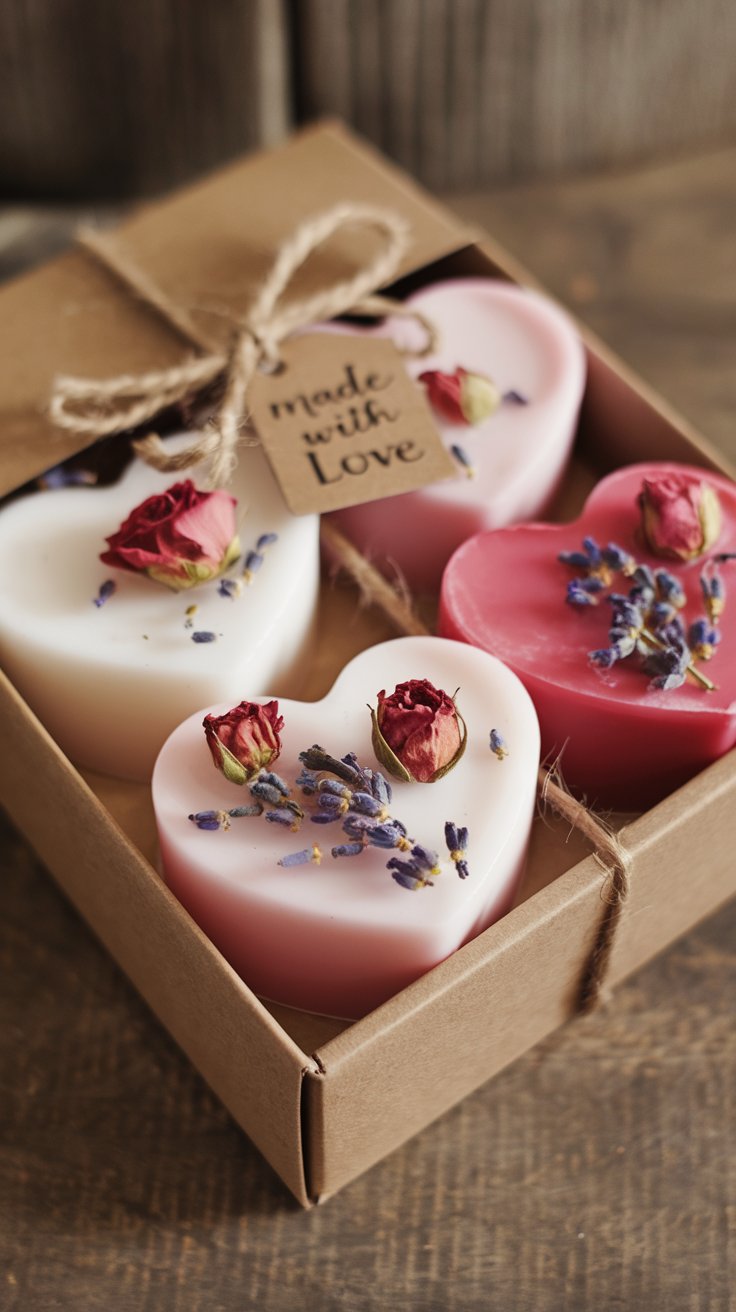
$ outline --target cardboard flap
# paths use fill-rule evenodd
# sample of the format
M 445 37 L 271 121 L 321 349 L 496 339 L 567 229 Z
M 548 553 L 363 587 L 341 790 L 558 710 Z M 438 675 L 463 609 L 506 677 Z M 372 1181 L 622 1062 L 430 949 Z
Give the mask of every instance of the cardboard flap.
M 231 331 L 233 316 L 243 312 L 284 238 L 303 220 L 345 200 L 392 208 L 410 221 L 414 241 L 398 272 L 400 277 L 468 245 L 473 237 L 410 181 L 336 123 L 309 129 L 277 150 L 244 159 L 142 211 L 119 228 L 121 247 L 174 299 L 196 315 L 208 337 L 223 344 Z M 61 373 L 100 378 L 168 366 L 181 360 L 192 348 L 84 252 L 76 249 L 15 281 L 0 292 L 0 496 L 89 444 L 89 438 L 53 428 L 45 414 L 54 377 Z M 353 271 L 365 259 L 365 232 L 345 231 L 315 253 L 294 280 L 288 296 L 300 297 Z

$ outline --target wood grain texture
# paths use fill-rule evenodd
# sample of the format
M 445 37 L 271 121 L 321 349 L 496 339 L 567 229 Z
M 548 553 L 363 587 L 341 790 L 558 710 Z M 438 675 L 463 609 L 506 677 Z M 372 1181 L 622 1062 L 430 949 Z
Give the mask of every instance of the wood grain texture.
M 339 114 L 433 188 L 456 188 L 625 162 L 731 139 L 736 129 L 734 66 L 736 59 L 736 15 L 726 0 L 594 0 L 399 0 L 294 0 L 297 115 Z
M 209 5 L 197 0 L 59 0 L 0 0 L 0 188 L 5 196 L 124 196 L 161 192 L 254 145 L 271 143 L 283 137 L 288 123 L 288 45 L 282 0 L 216 0 Z
M 0 828 L 3 873 L 0 898 L 0 1307 L 11 1312 L 63 1310 L 233 1312 L 256 1306 L 267 1312 L 369 1312 L 417 1307 L 428 1312 L 599 1312 L 666 1308 L 668 1312 L 729 1312 L 736 1269 L 734 1098 L 736 1067 L 733 1002 L 736 991 L 736 904 L 724 909 L 618 990 L 610 1007 L 560 1031 L 320 1209 L 303 1214 L 144 1008 L 9 825 Z M 643 173 L 461 198 L 463 217 L 490 222 L 496 234 L 714 437 L 734 453 L 729 415 L 736 404 L 734 300 L 736 296 L 731 217 L 736 199 L 736 151 Z M 46 213 L 29 225 L 12 212 L 0 217 L 0 234 L 9 233 L 4 268 L 27 261 L 62 239 L 68 217 Z

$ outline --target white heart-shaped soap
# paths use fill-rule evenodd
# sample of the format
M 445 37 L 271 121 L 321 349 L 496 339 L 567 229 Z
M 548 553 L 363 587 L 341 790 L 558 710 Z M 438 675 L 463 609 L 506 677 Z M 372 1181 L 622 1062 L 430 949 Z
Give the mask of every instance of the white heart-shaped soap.
M 354 751 L 362 765 L 379 768 L 372 749 L 369 704 L 375 706 L 378 692 L 413 678 L 428 679 L 437 688 L 454 694 L 468 730 L 466 751 L 459 763 L 435 784 L 392 782 L 393 795 L 388 812 L 405 825 L 411 838 L 438 853 L 443 867 L 433 886 L 411 891 L 395 883 L 385 863 L 401 853 L 369 847 L 357 856 L 332 858 L 331 846 L 348 841 L 338 821 L 328 826 L 314 824 L 306 814 L 298 833 L 256 817 L 233 819 L 229 830 L 203 831 L 187 818 L 192 813 L 233 808 L 253 801 L 248 789 L 229 782 L 214 767 L 202 727 L 203 711 L 189 718 L 169 737 L 154 768 L 153 791 L 164 877 L 186 908 L 251 988 L 267 999 L 309 1011 L 351 1019 L 366 1013 L 444 959 L 509 909 L 523 866 L 533 814 L 539 756 L 539 728 L 532 702 L 518 679 L 499 660 L 467 645 L 430 636 L 384 642 L 362 653 L 345 668 L 328 695 L 320 703 L 278 702 L 284 721 L 281 756 L 272 766 L 291 787 L 299 772 L 298 753 L 317 742 L 335 758 Z M 447 851 L 444 830 L 446 820 L 469 829 L 468 878 L 459 879 Z M 280 868 L 278 859 L 318 843 L 323 853 L 322 863 Z M 489 750 L 490 729 L 499 730 L 510 752 L 502 761 Z M 295 788 L 294 794 L 308 810 L 314 806 Z
M 136 459 L 117 484 L 107 487 L 70 487 L 30 494 L 8 504 L 0 513 L 0 557 L 6 562 L 0 598 L 0 657 L 7 673 L 70 758 L 80 765 L 126 778 L 148 779 L 159 748 L 173 728 L 200 704 L 273 688 L 298 693 L 318 599 L 319 577 L 318 517 L 294 517 L 289 513 L 261 450 L 244 449 L 228 490 L 237 498 L 238 529 L 243 553 L 252 548 L 263 533 L 279 534 L 265 552 L 262 567 L 237 597 L 222 597 L 215 581 L 178 593 L 144 576 L 112 568 L 98 559 L 106 540 L 139 503 L 177 482 L 177 475 L 159 473 Z M 113 578 L 117 589 L 102 607 L 94 605 L 101 583 Z M 193 632 L 215 633 L 215 641 L 194 643 Z M 202 471 L 195 468 L 184 474 L 195 482 Z M 189 627 L 185 610 L 198 607 Z M 191 439 L 167 439 L 174 447 Z
M 448 449 L 458 445 L 473 467 L 473 478 L 458 463 L 458 476 L 400 496 L 346 508 L 330 516 L 361 551 L 381 566 L 394 561 L 415 589 L 438 590 L 443 569 L 453 551 L 473 534 L 537 516 L 549 503 L 563 474 L 574 436 L 585 380 L 585 358 L 582 344 L 572 322 L 553 302 L 539 294 L 489 277 L 443 281 L 418 292 L 405 303 L 428 317 L 437 330 L 440 348 L 432 357 L 406 357 L 406 367 L 413 377 L 436 369 L 451 374 L 457 367 L 492 378 L 501 394 L 518 393 L 527 403 L 506 399 L 495 412 L 478 424 L 452 423 L 435 410 L 434 418 Z M 376 327 L 356 328 L 341 324 L 322 325 L 322 331 L 391 337 L 399 346 L 417 348 L 424 342 L 424 331 L 415 321 L 393 318 Z

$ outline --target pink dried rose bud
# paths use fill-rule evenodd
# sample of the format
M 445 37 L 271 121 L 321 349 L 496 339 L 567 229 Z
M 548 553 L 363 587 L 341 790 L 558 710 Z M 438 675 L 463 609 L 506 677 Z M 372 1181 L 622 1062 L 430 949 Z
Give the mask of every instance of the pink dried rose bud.
M 207 492 L 198 491 L 190 479 L 170 487 L 165 492 L 150 497 L 133 510 L 117 532 L 106 539 L 109 549 L 100 555 L 101 562 L 117 568 L 143 574 L 177 591 L 187 589 L 218 577 L 236 560 L 241 552 L 236 530 L 235 499 L 222 490 Z
M 426 679 L 412 679 L 398 685 L 389 697 L 383 690 L 378 694 L 376 710 L 371 709 L 373 729 L 373 749 L 379 761 L 394 776 L 404 781 L 428 783 L 437 781 L 458 763 L 465 750 L 467 735 L 466 726 L 456 707 L 454 699 L 445 692 L 437 689 Z
M 439 371 L 424 371 L 418 379 L 425 384 L 430 402 L 443 417 L 453 423 L 467 425 L 476 425 L 492 415 L 500 406 L 502 397 L 499 389 L 490 378 L 458 367 L 452 374 Z
M 278 758 L 281 750 L 280 732 L 284 722 L 278 711 L 278 702 L 273 700 L 263 705 L 244 701 L 222 716 L 207 715 L 203 722 L 207 744 L 216 767 L 231 782 L 242 786 Z
M 667 474 L 657 479 L 644 479 L 639 497 L 643 534 L 649 548 L 655 555 L 687 561 L 695 559 L 711 548 L 717 542 L 721 528 L 721 510 L 717 494 L 709 484 L 686 474 Z

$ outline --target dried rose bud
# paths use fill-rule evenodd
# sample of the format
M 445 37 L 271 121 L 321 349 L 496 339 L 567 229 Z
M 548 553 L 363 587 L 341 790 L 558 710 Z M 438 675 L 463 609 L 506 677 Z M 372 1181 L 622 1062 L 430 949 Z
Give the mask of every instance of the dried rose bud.
M 215 765 L 229 781 L 241 785 L 252 779 L 279 756 L 281 749 L 280 733 L 284 722 L 278 711 L 278 702 L 273 700 L 263 705 L 244 701 L 222 716 L 207 715 L 203 722 L 207 742 Z
M 107 539 L 109 550 L 101 554 L 100 559 L 106 564 L 129 571 L 141 573 L 177 591 L 187 589 L 217 577 L 235 561 L 241 551 L 236 531 L 235 500 L 225 491 L 202 492 L 197 490 L 190 479 L 171 487 L 163 493 L 150 497 L 134 509 L 118 531 Z
M 642 528 L 647 545 L 655 555 L 687 561 L 697 558 L 712 547 L 718 539 L 721 528 L 721 510 L 716 491 L 707 483 L 686 474 L 667 474 L 656 479 L 644 479 L 638 499 L 642 517 Z
M 373 749 L 378 759 L 391 774 L 404 781 L 435 782 L 456 765 L 464 753 L 467 735 L 466 726 L 455 705 L 454 699 L 445 692 L 437 689 L 426 679 L 412 679 L 398 685 L 389 697 L 382 691 L 378 694 L 376 711 L 371 710 L 373 729 Z
M 450 374 L 439 371 L 424 371 L 418 379 L 425 384 L 430 402 L 435 409 L 446 419 L 455 424 L 476 425 L 492 415 L 500 406 L 502 397 L 499 389 L 490 378 L 458 367 L 455 372 Z

